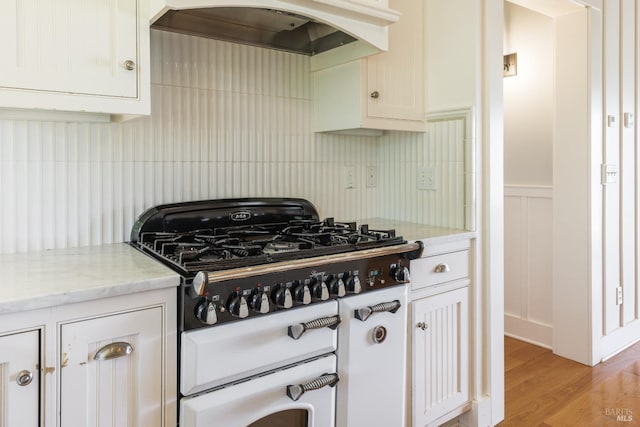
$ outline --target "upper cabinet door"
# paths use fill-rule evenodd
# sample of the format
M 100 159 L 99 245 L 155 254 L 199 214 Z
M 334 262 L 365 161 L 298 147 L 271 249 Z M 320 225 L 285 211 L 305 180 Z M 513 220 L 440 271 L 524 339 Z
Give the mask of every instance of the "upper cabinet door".
M 0 65 L 1 69 L 0 88 L 131 98 L 138 98 L 138 67 L 140 60 L 138 18 L 141 0 L 58 0 L 52 1 L 30 0 L 11 0 L 3 3 L 0 19 Z
M 392 1 L 391 6 L 403 12 L 400 22 L 389 27 L 389 47 L 388 51 L 368 58 L 367 70 L 368 82 L 367 111 L 368 117 L 405 120 L 424 121 L 424 58 L 423 1 Z
M 0 337 L 0 426 L 5 427 L 17 426 L 26 427 L 36 427 L 40 425 L 39 415 L 40 411 L 39 397 L 40 393 L 40 381 L 39 368 L 40 360 L 39 331 L 29 331 Z
M 388 6 L 402 13 L 400 20 L 389 26 L 389 47 L 388 51 L 347 63 L 313 69 L 314 101 L 314 131 L 319 132 L 329 131 L 348 134 L 381 135 L 383 130 L 392 130 L 426 132 L 424 80 L 424 31 L 423 2 L 415 0 L 391 0 Z

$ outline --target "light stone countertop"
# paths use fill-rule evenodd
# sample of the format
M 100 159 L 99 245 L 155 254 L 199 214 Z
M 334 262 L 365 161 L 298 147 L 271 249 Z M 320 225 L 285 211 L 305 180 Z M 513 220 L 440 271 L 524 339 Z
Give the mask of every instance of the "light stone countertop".
M 124 243 L 66 249 L 61 249 L 24 253 L 0 255 L 0 314 L 50 307 L 72 303 L 179 286 L 179 275 L 155 260 Z
M 476 237 L 476 232 L 458 229 L 447 228 L 394 220 L 378 218 L 357 219 L 357 225 L 368 224 L 370 229 L 378 229 L 382 230 L 389 229 L 396 229 L 396 235 L 401 236 L 406 240 L 411 242 L 420 240 L 425 246 L 430 245 L 446 243 L 455 241 L 472 239 Z
M 67 249 L 60 249 L 25 253 L 0 255 L 0 314 L 50 307 L 73 303 L 178 286 L 180 280 L 179 275 L 152 258 L 124 243 Z M 421 240 L 425 246 L 475 238 L 475 232 L 379 218 L 357 219 L 357 225 L 368 224 L 370 229 L 396 229 L 396 234 L 411 242 Z

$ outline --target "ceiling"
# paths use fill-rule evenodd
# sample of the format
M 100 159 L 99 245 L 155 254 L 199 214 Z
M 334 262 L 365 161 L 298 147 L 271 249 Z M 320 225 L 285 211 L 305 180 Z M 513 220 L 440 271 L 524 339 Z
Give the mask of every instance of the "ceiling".
M 559 16 L 574 12 L 583 8 L 580 4 L 571 0 L 506 0 L 510 2 L 532 10 L 541 14 L 553 17 Z

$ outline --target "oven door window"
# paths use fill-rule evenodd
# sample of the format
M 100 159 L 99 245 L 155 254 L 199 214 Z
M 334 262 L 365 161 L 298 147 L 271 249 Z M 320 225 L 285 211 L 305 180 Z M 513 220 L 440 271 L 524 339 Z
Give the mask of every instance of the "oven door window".
M 248 427 L 308 427 L 308 411 L 301 409 L 295 409 L 284 411 L 269 415 L 249 425 Z
M 323 375 L 336 372 L 336 357 L 332 353 L 298 365 L 212 391 L 191 397 L 183 397 L 180 402 L 180 427 L 215 427 L 219 426 L 232 427 L 277 427 L 281 426 L 292 427 L 304 426 L 325 427 L 334 427 L 336 387 L 325 386 L 319 389 L 306 392 L 294 401 L 287 394 L 287 387 L 293 385 L 306 384 Z

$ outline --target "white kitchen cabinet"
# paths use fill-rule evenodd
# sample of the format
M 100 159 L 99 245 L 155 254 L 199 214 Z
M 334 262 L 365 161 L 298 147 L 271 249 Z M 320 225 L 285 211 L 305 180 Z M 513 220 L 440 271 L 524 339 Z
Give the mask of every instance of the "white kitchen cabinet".
M 470 314 L 469 289 L 471 281 L 470 242 L 467 238 L 438 244 L 426 244 L 422 258 L 411 260 L 411 320 L 410 324 L 411 348 L 411 414 L 413 427 L 438 426 L 466 412 L 470 407 L 470 345 L 469 318 Z
M 61 372 L 60 377 L 60 414 L 62 427 L 87 426 L 160 426 L 162 421 L 162 376 L 157 374 L 162 372 L 162 311 L 160 307 L 135 311 L 63 324 L 60 329 Z
M 85 1 L 67 0 L 44 2 L 37 0 L 23 0 L 4 3 L 0 21 L 0 35 L 2 42 L 0 49 L 0 107 L 10 109 L 11 118 L 15 116 L 15 109 L 30 109 L 119 114 L 148 114 L 150 110 L 149 95 L 149 45 L 148 0 L 89 0 Z
M 40 350 L 40 335 L 38 329 L 24 332 L 0 336 L 0 426 L 8 426 L 35 427 L 40 426 L 40 374 L 39 370 Z
M 469 403 L 469 313 L 468 286 L 458 289 L 412 301 L 412 366 L 413 370 L 412 387 L 412 427 L 436 425 L 449 420 L 445 416 Z
M 389 51 L 343 64 L 324 68 L 320 67 L 313 70 L 315 132 L 331 131 L 346 133 L 379 133 L 383 130 L 426 131 L 424 80 L 423 2 L 410 0 L 391 0 L 388 6 L 402 13 L 400 20 L 389 26 Z
M 56 425 L 61 427 L 120 426 L 176 426 L 177 378 L 177 355 L 176 294 L 175 287 L 133 294 L 0 315 L 0 339 L 0 371 L 3 387 L 0 391 L 0 426 Z M 33 395 L 16 395 L 16 372 L 33 369 L 34 377 L 32 384 L 17 391 L 23 392 L 30 388 Z M 19 416 L 21 422 L 2 424 L 3 416 Z M 106 356 L 101 360 L 94 359 L 101 349 Z M 37 424 L 28 424 L 23 417 L 37 417 L 32 421 Z M 127 355 L 126 344 L 131 345 L 131 351 Z M 20 409 L 19 415 L 13 413 L 16 407 Z M 15 405 L 16 398 L 20 400 L 20 406 Z M 17 342 L 14 337 L 24 337 Z M 20 328 L 15 331 L 6 328 Z

